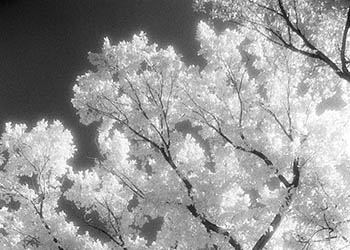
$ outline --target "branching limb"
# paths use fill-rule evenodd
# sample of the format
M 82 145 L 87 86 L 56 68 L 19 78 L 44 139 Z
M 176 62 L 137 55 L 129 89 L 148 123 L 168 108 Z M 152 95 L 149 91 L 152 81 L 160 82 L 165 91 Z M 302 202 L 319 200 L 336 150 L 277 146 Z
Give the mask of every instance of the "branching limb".
M 176 165 L 172 158 L 170 151 L 170 143 L 166 141 L 161 132 L 159 130 L 157 133 L 161 140 L 161 143 L 156 142 L 131 126 L 128 121 L 128 116 L 119 110 L 118 109 L 118 114 L 123 116 L 126 119 L 121 119 L 117 116 L 112 113 L 107 112 L 99 109 L 88 104 L 88 107 L 95 112 L 99 113 L 116 120 L 129 129 L 133 133 L 144 141 L 149 143 L 161 153 L 163 157 L 174 171 L 179 178 L 184 184 L 187 190 L 187 194 L 191 200 L 191 204 L 186 206 L 188 210 L 194 217 L 199 219 L 201 223 L 206 229 L 209 232 L 214 232 L 222 235 L 228 238 L 229 244 L 234 247 L 235 250 L 242 250 L 241 246 L 230 234 L 227 230 L 221 227 L 206 219 L 205 215 L 199 213 L 195 205 L 195 200 L 193 194 L 193 186 L 190 181 L 182 172 Z M 134 100 L 137 104 L 144 117 L 149 120 L 147 114 L 143 108 L 140 99 L 135 91 L 134 93 L 135 95 Z M 131 184 L 132 185 L 126 185 L 130 188 L 142 197 L 144 197 L 143 193 Z M 166 117 L 166 113 L 163 113 L 165 119 Z M 132 84 L 129 82 L 130 86 Z M 166 124 L 168 122 L 165 120 Z M 170 138 L 168 135 L 168 139 Z
M 44 218 L 42 209 L 43 203 L 43 199 L 40 203 L 40 208 L 38 209 L 35 203 L 31 200 L 30 201 L 32 204 L 35 211 L 39 217 L 41 221 L 42 224 L 47 231 L 48 235 L 51 236 L 53 241 L 56 245 L 58 250 L 66 250 L 62 246 L 58 239 L 54 236 L 52 234 L 51 229 L 47 223 L 46 222 Z
M 243 82 L 246 72 L 246 71 L 243 73 L 239 82 L 239 84 L 235 79 L 232 71 L 228 65 L 226 65 L 228 73 L 227 75 L 237 94 L 238 99 L 240 107 L 239 118 L 239 123 L 238 121 L 239 127 L 240 128 L 242 128 L 243 114 L 244 107 L 241 92 Z M 243 134 L 241 133 L 242 140 L 244 138 Z
M 128 176 L 121 172 L 116 169 L 110 169 L 101 165 L 100 165 L 102 168 L 108 172 L 109 172 L 118 177 L 118 178 L 122 183 L 125 186 L 129 188 L 129 190 L 133 192 L 134 194 L 142 199 L 144 199 L 145 195 L 143 191 L 131 180 Z
M 340 69 L 335 62 L 334 62 L 307 39 L 298 26 L 294 25 L 291 21 L 287 12 L 283 4 L 282 0 L 278 0 L 278 4 L 282 15 L 287 25 L 291 30 L 294 33 L 301 39 L 306 47 L 313 52 L 309 52 L 297 48 L 291 43 L 286 42 L 281 35 L 271 29 L 270 30 L 284 45 L 287 48 L 293 51 L 300 53 L 309 57 L 318 59 L 324 62 L 340 77 L 350 82 L 350 75 L 346 69 L 345 71 Z M 347 33 L 349 28 L 349 24 L 350 20 L 348 22 L 349 16 L 345 26 L 344 32 L 345 36 Z M 343 36 L 343 42 L 344 40 L 344 34 Z M 345 37 L 345 43 L 346 41 L 346 35 Z M 343 43 L 344 47 L 345 52 L 345 46 Z
M 288 209 L 292 201 L 294 194 L 293 190 L 297 188 L 299 184 L 300 172 L 299 164 L 299 160 L 297 157 L 293 162 L 293 179 L 292 184 L 290 184 L 287 190 L 287 194 L 285 198 L 285 202 L 281 205 L 280 210 L 274 217 L 272 221 L 269 226 L 268 230 L 261 236 L 254 246 L 252 250 L 262 250 L 269 241 L 278 228 L 282 220 L 283 213 Z
M 284 211 L 290 206 L 292 199 L 294 193 L 291 191 L 299 185 L 300 172 L 299 167 L 299 159 L 295 159 L 293 163 L 293 179 L 291 183 L 288 182 L 284 176 L 278 173 L 278 169 L 276 170 L 276 174 L 283 185 L 287 188 L 288 192 L 284 203 L 281 207 L 279 212 L 275 216 L 271 223 L 269 228 L 260 238 L 254 246 L 253 250 L 262 250 L 273 235 L 279 226 L 281 222 Z M 198 110 L 193 111 L 200 116 L 207 125 L 215 131 L 228 143 L 232 145 L 235 149 L 252 154 L 264 161 L 267 166 L 272 167 L 273 165 L 272 161 L 265 155 L 261 152 L 255 149 L 251 148 L 246 148 L 239 145 L 234 144 L 232 140 L 226 135 L 224 133 L 221 128 L 217 118 L 215 119 L 211 113 L 207 111 L 202 107 L 192 98 L 191 99 Z M 207 119 L 206 114 L 210 114 L 215 122 L 216 120 L 216 126 L 214 125 Z
M 120 231 L 120 218 L 118 218 L 112 210 L 107 201 L 102 202 L 97 199 L 95 199 L 97 203 L 98 203 L 107 210 L 108 214 L 108 219 L 107 223 L 111 226 L 115 234 L 114 236 L 105 229 L 95 225 L 91 223 L 84 218 L 84 222 L 85 222 L 87 226 L 91 227 L 98 231 L 102 233 L 123 249 L 127 249 L 125 246 L 125 242 Z
M 284 134 L 288 137 L 290 141 L 293 141 L 293 137 L 291 133 L 287 131 L 285 127 L 282 123 L 278 118 L 275 113 L 263 105 L 260 105 L 261 109 L 262 108 L 271 115 L 282 130 Z M 290 117 L 288 114 L 289 119 L 290 121 Z M 289 115 L 289 110 L 288 113 Z
M 119 242 L 107 231 L 106 230 L 99 227 L 90 223 L 86 223 L 86 225 L 96 230 L 106 236 L 112 241 L 117 244 L 117 245 L 122 247 L 123 250 L 127 250 L 129 248 L 127 248 L 123 245 L 121 245 L 121 242 Z
M 228 143 L 234 147 L 235 149 L 240 151 L 249 153 L 254 155 L 263 160 L 265 164 L 269 167 L 273 167 L 273 163 L 272 162 L 266 155 L 259 151 L 250 147 L 245 147 L 238 145 L 235 144 L 222 130 L 219 120 L 216 116 L 202 107 L 190 96 L 189 97 L 194 105 L 196 106 L 197 110 L 192 111 L 200 116 L 203 121 L 206 125 L 212 129 L 219 135 Z M 279 174 L 279 172 L 277 168 L 276 167 L 275 172 L 275 173 L 282 184 L 287 188 L 291 185 L 290 184 L 283 175 Z M 209 114 L 213 119 L 216 123 L 216 125 L 212 124 L 212 122 L 207 119 L 206 114 Z
M 233 238 L 227 230 L 213 223 L 207 219 L 206 218 L 204 214 L 199 213 L 195 205 L 195 202 L 193 194 L 193 186 L 189 180 L 183 174 L 178 168 L 172 158 L 170 153 L 167 148 L 163 148 L 162 147 L 161 152 L 164 158 L 169 164 L 184 184 L 187 190 L 187 193 L 191 201 L 191 204 L 186 206 L 186 207 L 189 211 L 194 217 L 199 219 L 201 223 L 206 229 L 209 232 L 214 232 L 224 236 L 228 238 L 228 241 L 231 246 L 236 250 L 242 250 L 241 246 L 236 239 Z

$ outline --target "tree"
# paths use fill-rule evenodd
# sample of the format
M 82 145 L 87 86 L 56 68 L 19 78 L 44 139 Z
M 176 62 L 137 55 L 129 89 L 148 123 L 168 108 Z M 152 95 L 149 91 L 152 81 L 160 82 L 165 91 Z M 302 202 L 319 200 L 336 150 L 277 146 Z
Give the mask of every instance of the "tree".
M 199 53 L 207 62 L 203 68 L 185 64 L 172 47 L 162 48 L 149 42 L 145 33 L 136 34 L 131 41 L 112 45 L 106 37 L 101 53 L 89 53 L 89 59 L 96 69 L 78 77 L 72 102 L 84 124 L 99 123 L 98 140 L 100 155 L 92 169 L 78 172 L 68 165 L 67 161 L 75 151 L 70 133 L 59 122 L 49 123 L 42 121 L 30 131 L 25 126 L 8 124 L 1 139 L 2 163 L 0 187 L 2 198 L 0 243 L 3 249 L 230 249 L 238 250 L 245 249 L 346 249 L 350 247 L 350 206 L 349 179 L 350 141 L 349 108 L 346 104 L 339 110 L 319 110 L 323 100 L 337 92 L 345 104 L 349 103 L 350 91 L 344 67 L 341 74 L 321 58 L 316 58 L 298 50 L 319 54 L 297 41 L 293 43 L 297 51 L 287 46 L 276 46 L 276 41 L 285 37 L 272 37 L 249 26 L 243 26 L 217 34 L 208 24 L 200 21 L 196 35 L 201 47 Z M 66 214 L 56 205 L 63 196 L 85 212 L 85 223 L 107 237 L 106 243 L 87 234 L 78 234 L 78 226 L 68 222 Z M 154 242 L 141 236 L 142 227 L 150 221 L 161 217 L 161 225 Z M 229 1 L 213 1 L 213 13 L 234 13 L 235 6 Z M 242 5 L 242 16 L 255 5 L 280 16 L 258 1 L 249 1 L 249 5 Z M 273 15 L 263 16 L 274 28 L 278 24 Z M 181 130 L 179 124 L 190 123 L 191 130 Z M 295 5 L 304 13 L 308 4 L 300 1 L 303 5 Z M 332 18 L 335 27 L 343 15 L 337 15 Z M 336 50 L 325 40 L 324 48 Z M 341 56 L 345 57 L 348 49 L 345 45 Z M 299 34 L 293 31 L 290 43 Z M 319 32 L 317 26 L 310 34 Z M 102 224 L 93 222 L 95 216 Z M 64 178 L 69 185 L 61 185 Z
M 318 60 L 320 65 L 329 67 L 340 77 L 350 82 L 349 62 L 348 47 L 349 47 L 348 34 L 350 26 L 350 11 L 348 1 L 344 0 L 319 0 L 315 1 L 293 0 L 275 0 L 271 1 L 263 0 L 234 1 L 226 0 L 195 0 L 195 8 L 200 11 L 208 12 L 211 17 L 233 22 L 246 26 L 257 32 L 276 45 Z

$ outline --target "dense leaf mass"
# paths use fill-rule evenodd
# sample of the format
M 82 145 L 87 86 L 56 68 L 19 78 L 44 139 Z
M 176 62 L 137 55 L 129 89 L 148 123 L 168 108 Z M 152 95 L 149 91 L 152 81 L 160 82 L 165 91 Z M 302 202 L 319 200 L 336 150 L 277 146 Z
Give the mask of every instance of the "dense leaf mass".
M 72 101 L 83 124 L 99 122 L 98 141 L 100 155 L 91 169 L 77 171 L 67 163 L 75 151 L 71 134 L 57 121 L 50 123 L 44 120 L 31 129 L 22 124 L 8 124 L 0 142 L 1 155 L 0 186 L 1 203 L 0 216 L 0 249 L 40 249 L 76 250 L 81 249 L 101 250 L 114 249 L 251 249 L 255 250 L 350 249 L 350 107 L 350 82 L 347 31 L 350 25 L 350 19 L 346 6 L 329 1 L 278 0 L 272 1 L 259 0 L 241 1 L 215 0 L 195 0 L 194 7 L 216 18 L 240 23 L 234 28 L 217 33 L 208 23 L 200 22 L 197 29 L 197 39 L 200 44 L 199 54 L 207 61 L 203 68 L 185 64 L 172 47 L 162 48 L 149 42 L 146 34 L 142 32 L 127 41 L 112 45 L 106 37 L 101 53 L 89 53 L 89 60 L 96 68 L 77 78 Z M 66 213 L 57 206 L 60 199 L 67 199 L 84 212 L 85 223 L 104 236 L 103 240 L 78 232 L 79 226 L 68 221 Z M 158 218 L 161 222 L 154 240 L 143 236 L 143 228 Z M 339 99 L 342 104 L 336 110 L 323 105 L 330 97 Z M 189 123 L 193 129 L 181 129 L 180 123 Z M 72 185 L 62 185 L 64 180 Z

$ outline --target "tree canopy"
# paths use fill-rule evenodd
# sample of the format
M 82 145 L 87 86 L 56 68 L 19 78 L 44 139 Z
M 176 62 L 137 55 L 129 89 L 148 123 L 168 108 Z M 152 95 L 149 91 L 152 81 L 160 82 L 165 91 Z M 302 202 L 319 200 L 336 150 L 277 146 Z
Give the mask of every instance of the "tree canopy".
M 97 250 L 118 249 L 130 250 L 153 249 L 224 249 L 245 250 L 350 249 L 350 107 L 350 88 L 348 32 L 350 24 L 349 7 L 335 1 L 267 0 L 236 1 L 220 0 L 196 0 L 193 8 L 206 12 L 210 17 L 239 24 L 218 33 L 209 22 L 200 21 L 197 28 L 197 39 L 200 45 L 199 53 L 205 60 L 205 66 L 187 65 L 172 47 L 162 48 L 149 41 L 146 34 L 141 32 L 128 41 L 122 41 L 115 45 L 105 38 L 101 53 L 89 53 L 89 60 L 95 69 L 77 77 L 72 102 L 83 124 L 98 123 L 98 142 L 100 154 L 91 170 L 77 170 L 68 163 L 76 150 L 70 132 L 58 121 L 50 122 L 43 120 L 30 130 L 23 124 L 7 124 L 1 139 L 0 199 L 0 249 L 54 249 L 58 250 L 91 249 Z M 104 236 L 104 240 L 78 232 L 79 226 L 69 221 L 66 212 L 59 208 L 59 199 L 67 199 L 84 212 L 85 223 Z M 155 218 L 161 221 L 154 240 L 142 236 L 142 228 Z M 330 98 L 338 98 L 342 104 L 335 110 L 323 105 Z M 185 130 L 178 125 L 188 123 L 191 129 Z

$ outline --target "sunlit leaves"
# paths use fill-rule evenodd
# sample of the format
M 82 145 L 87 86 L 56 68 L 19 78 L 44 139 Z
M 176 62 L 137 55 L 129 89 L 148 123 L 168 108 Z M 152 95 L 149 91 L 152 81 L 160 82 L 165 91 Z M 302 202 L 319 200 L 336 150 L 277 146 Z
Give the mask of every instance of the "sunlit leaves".
M 187 65 L 172 47 L 162 48 L 150 43 L 145 33 L 133 36 L 132 41 L 123 41 L 113 46 L 106 37 L 101 53 L 89 53 L 89 60 L 95 68 L 77 78 L 72 102 L 84 124 L 100 121 L 96 140 L 100 151 L 93 167 L 84 171 L 75 171 L 66 163 L 75 151 L 70 133 L 58 122 L 41 121 L 32 130 L 23 125 L 7 124 L 1 142 L 0 194 L 4 206 L 0 211 L 0 245 L 5 249 L 159 249 L 200 249 L 212 247 L 216 249 L 327 249 L 326 247 L 347 247 L 349 243 L 350 196 L 348 189 L 350 151 L 349 126 L 349 89 L 346 78 L 337 70 L 336 47 L 340 38 L 343 9 L 330 7 L 330 14 L 323 14 L 329 7 L 319 2 L 283 1 L 287 14 L 277 1 L 205 1 L 196 1 L 196 7 L 224 20 L 238 19 L 248 21 L 247 26 L 217 33 L 209 24 L 200 21 L 197 31 L 197 39 L 200 45 L 199 55 L 207 62 L 202 68 Z M 76 226 L 69 222 L 64 212 L 58 212 L 59 198 L 70 200 L 84 215 L 83 222 L 107 238 L 106 244 L 96 240 L 88 234 L 80 235 Z M 343 108 L 331 111 L 321 107 L 334 94 L 342 97 Z M 144 228 L 155 221 L 159 222 L 155 240 L 143 236 Z M 323 57 L 315 58 L 323 53 L 330 60 L 336 60 L 334 65 Z M 178 125 L 185 121 L 190 125 L 188 130 Z M 303 37 L 314 44 L 310 47 Z M 325 41 L 319 40 L 320 35 L 326 37 Z M 62 185 L 63 179 L 67 181 L 67 187 Z M 289 28 L 284 25 L 289 20 Z
M 113 47 L 107 40 L 101 54 L 90 54 L 90 59 L 97 67 L 97 71 L 78 79 L 73 103 L 78 109 L 83 120 L 103 120 L 100 130 L 99 143 L 105 159 L 99 163 L 99 170 L 94 173 L 89 171 L 69 193 L 68 197 L 78 203 L 89 201 L 85 206 L 97 211 L 104 221 L 112 211 L 121 216 L 123 237 L 129 237 L 137 232 L 130 225 L 143 226 L 148 215 L 152 218 L 162 217 L 164 221 L 152 248 L 173 247 L 191 248 L 214 244 L 224 248 L 230 245 L 217 232 L 206 239 L 204 218 L 217 225 L 229 230 L 243 248 L 253 247 L 257 239 L 266 231 L 275 232 L 279 226 L 273 224 L 276 217 L 284 217 L 278 233 L 285 241 L 277 244 L 276 238 L 272 238 L 268 246 L 276 245 L 274 249 L 293 248 L 304 244 L 300 237 L 306 238 L 315 233 L 315 226 L 304 232 L 296 225 L 303 224 L 305 214 L 312 216 L 313 211 L 322 210 L 326 200 L 333 197 L 327 204 L 333 203 L 328 215 L 341 224 L 339 214 L 348 213 L 344 206 L 350 201 L 344 198 L 346 185 L 341 175 L 345 173 L 348 156 L 344 152 L 344 158 L 340 158 L 333 152 L 341 152 L 345 141 L 341 139 L 345 122 L 335 110 L 336 120 L 326 112 L 320 117 L 318 108 L 322 100 L 333 95 L 342 84 L 340 79 L 327 67 L 297 53 L 279 47 L 248 29 L 226 30 L 219 35 L 208 25 L 201 21 L 198 27 L 197 37 L 201 47 L 199 53 L 207 62 L 203 69 L 185 66 L 172 48 L 160 49 L 148 42 L 145 34 L 136 35 L 131 42 L 122 42 Z M 120 186 L 114 188 L 122 198 L 114 197 L 114 202 L 105 203 L 114 210 L 107 210 L 93 201 L 92 197 L 79 198 L 73 190 L 96 177 L 96 184 L 86 185 L 85 190 L 95 193 L 94 199 L 99 200 L 109 190 L 101 191 L 105 185 L 102 179 L 108 173 L 114 175 Z M 199 133 L 206 142 L 199 144 L 188 132 L 176 131 L 175 123 L 186 119 L 200 128 Z M 121 208 L 131 202 L 131 194 L 138 199 L 131 212 L 122 212 Z M 192 230 L 192 236 L 188 235 L 176 222 L 182 221 L 183 226 Z M 265 16 L 271 25 L 278 25 L 278 20 Z M 337 182 L 337 187 L 331 192 L 332 182 Z M 321 215 L 318 223 L 323 226 L 325 222 Z M 197 240 L 202 239 L 200 244 L 193 241 L 194 234 Z M 307 17 L 299 16 L 303 21 Z M 140 178 L 133 178 L 136 173 Z M 84 77 L 91 79 L 87 82 Z

